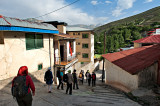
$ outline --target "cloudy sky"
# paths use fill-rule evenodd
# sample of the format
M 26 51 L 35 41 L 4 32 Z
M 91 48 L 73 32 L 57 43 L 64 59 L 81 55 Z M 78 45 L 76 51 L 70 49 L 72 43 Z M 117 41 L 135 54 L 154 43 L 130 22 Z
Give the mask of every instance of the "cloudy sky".
M 55 10 L 63 7 L 75 1 L 77 1 L 77 2 L 67 7 L 47 15 L 38 18 L 39 20 L 50 21 L 60 21 L 65 22 L 69 24 L 105 24 L 109 22 L 121 19 L 130 16 L 140 13 L 155 7 L 160 6 L 160 0 L 0 0 L 0 14 L 9 17 L 14 17 L 23 19 L 30 18 L 34 18 L 45 14 L 51 12 Z

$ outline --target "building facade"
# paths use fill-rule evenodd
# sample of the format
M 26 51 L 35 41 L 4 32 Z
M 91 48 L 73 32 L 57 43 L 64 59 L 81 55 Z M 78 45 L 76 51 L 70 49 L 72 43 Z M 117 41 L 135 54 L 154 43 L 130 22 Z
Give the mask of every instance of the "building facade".
M 0 80 L 8 78 L 17 75 L 18 69 L 22 66 L 27 66 L 28 68 L 29 73 L 39 70 L 41 71 L 43 68 L 52 67 L 54 66 L 54 57 L 53 38 L 53 34 L 57 34 L 59 33 L 57 29 L 53 26 L 48 24 L 36 23 L 18 19 L 1 16 L 0 17 L 0 52 L 1 50 L 0 57 Z
M 76 52 L 78 59 L 78 61 L 83 63 L 84 62 L 94 62 L 94 36 L 92 30 L 78 27 L 67 27 L 67 34 L 68 34 L 72 36 L 77 38 L 76 41 Z

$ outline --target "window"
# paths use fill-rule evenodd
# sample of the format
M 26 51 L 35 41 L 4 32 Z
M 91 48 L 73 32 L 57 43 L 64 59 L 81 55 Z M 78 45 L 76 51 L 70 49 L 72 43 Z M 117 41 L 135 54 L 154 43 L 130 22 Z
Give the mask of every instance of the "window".
M 83 32 L 82 37 L 83 38 L 88 38 L 88 35 L 90 34 L 86 33 L 84 34 Z
M 80 45 L 80 42 L 77 42 L 76 45 Z
M 26 39 L 26 50 L 36 49 L 43 48 L 43 35 L 41 34 L 31 34 L 27 33 L 25 37 Z
M 80 32 L 74 32 L 73 35 L 80 35 Z
M 82 53 L 78 52 L 75 54 L 79 55 Z
M 43 67 L 43 65 L 41 64 L 38 65 L 38 70 L 41 70 Z
M 88 44 L 82 44 L 82 48 L 88 48 Z
M 83 53 L 82 56 L 82 58 L 88 58 L 88 54 L 87 53 Z

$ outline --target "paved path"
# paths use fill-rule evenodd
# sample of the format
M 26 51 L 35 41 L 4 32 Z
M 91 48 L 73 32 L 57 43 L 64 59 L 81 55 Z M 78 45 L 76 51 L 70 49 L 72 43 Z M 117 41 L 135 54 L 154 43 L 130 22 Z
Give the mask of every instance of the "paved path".
M 38 81 L 34 81 L 36 88 L 36 94 L 33 98 L 33 106 L 92 106 L 90 105 L 95 106 L 139 106 L 139 104 L 129 99 L 124 95 L 107 86 L 103 86 L 89 87 L 85 82 L 84 85 L 79 85 L 79 88 L 81 88 L 77 90 L 73 90 L 73 95 L 69 95 L 65 94 L 65 90 L 57 90 L 55 84 L 53 87 L 53 93 L 47 93 L 47 87 L 45 84 Z M 10 88 L 11 84 L 7 84 L 5 87 L 1 88 L 0 93 L 0 106 L 17 106 L 17 104 L 16 102 L 11 95 L 10 90 Z

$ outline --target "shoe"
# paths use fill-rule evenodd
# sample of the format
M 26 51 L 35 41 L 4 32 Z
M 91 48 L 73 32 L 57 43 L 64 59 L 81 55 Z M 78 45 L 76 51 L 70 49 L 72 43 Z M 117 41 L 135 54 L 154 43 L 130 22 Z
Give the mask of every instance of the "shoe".
M 73 94 L 68 94 L 71 95 Z
M 78 87 L 77 89 L 79 89 Z
M 51 93 L 51 91 L 48 91 L 48 93 Z

